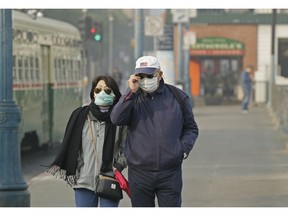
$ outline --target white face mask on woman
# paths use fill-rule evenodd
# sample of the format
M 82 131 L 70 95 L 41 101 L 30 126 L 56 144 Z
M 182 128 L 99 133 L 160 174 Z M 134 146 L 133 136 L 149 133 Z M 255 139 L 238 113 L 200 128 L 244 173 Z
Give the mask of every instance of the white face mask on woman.
M 95 92 L 94 95 L 95 101 L 94 101 L 96 105 L 103 106 L 105 106 L 112 105 L 114 100 L 115 96 L 113 92 L 109 94 L 108 94 L 103 90 L 97 94 Z
M 158 81 L 157 76 L 154 77 L 150 79 L 148 78 L 144 78 L 139 81 L 140 87 L 140 88 L 146 92 L 150 93 L 154 91 L 158 88 L 159 84 Z

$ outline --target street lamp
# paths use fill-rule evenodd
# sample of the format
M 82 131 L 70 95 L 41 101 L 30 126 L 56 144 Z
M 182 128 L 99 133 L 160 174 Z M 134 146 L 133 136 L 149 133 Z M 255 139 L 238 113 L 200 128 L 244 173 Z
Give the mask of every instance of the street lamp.
M 27 189 L 28 187 L 23 178 L 21 170 L 20 159 L 20 147 L 18 137 L 19 126 L 21 118 L 20 111 L 13 99 L 12 78 L 12 13 L 12 9 L 1 9 L 0 12 L 0 176 L 0 207 L 26 207 L 30 206 L 30 195 Z
M 144 13 L 143 9 L 135 9 L 134 18 L 134 38 L 135 42 L 134 55 L 135 61 L 140 57 L 143 55 L 144 36 L 143 33 L 144 25 L 144 21 L 143 16 L 144 18 Z

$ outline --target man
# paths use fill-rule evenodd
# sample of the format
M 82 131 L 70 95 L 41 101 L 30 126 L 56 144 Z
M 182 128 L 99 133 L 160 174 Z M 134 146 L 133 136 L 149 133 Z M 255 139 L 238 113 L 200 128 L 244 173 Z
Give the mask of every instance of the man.
M 242 113 L 248 113 L 250 100 L 252 88 L 252 76 L 251 78 L 252 69 L 249 65 L 241 74 L 241 83 L 243 91 L 243 97 L 241 105 Z
M 180 207 L 182 200 L 181 196 L 182 186 L 182 164 L 184 157 L 187 157 L 192 149 L 198 136 L 198 127 L 195 121 L 189 96 L 183 91 L 177 88 L 178 93 L 182 98 L 184 103 L 183 110 L 173 94 L 165 84 L 162 75 L 163 75 L 158 60 L 152 56 L 143 56 L 137 60 L 134 74 L 129 77 L 127 89 L 113 109 L 111 115 L 111 122 L 117 125 L 129 125 L 129 130 L 125 146 L 125 154 L 128 164 L 128 178 L 130 186 L 132 207 L 155 207 L 155 194 L 157 197 L 159 207 Z

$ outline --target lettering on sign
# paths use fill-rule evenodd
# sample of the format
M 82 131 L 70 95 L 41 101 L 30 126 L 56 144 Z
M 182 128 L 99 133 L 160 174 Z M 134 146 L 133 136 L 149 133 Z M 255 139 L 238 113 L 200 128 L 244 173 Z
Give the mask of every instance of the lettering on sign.
M 173 25 L 165 25 L 164 28 L 164 34 L 162 36 L 158 36 L 157 39 L 157 49 L 160 50 L 172 50 L 174 49 L 173 30 Z

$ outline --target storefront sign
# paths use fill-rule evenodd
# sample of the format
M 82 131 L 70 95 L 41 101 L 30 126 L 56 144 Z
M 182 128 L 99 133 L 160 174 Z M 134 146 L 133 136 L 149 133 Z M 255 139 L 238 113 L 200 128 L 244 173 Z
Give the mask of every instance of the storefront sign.
M 158 36 L 157 39 L 157 50 L 174 50 L 173 35 L 173 25 L 165 25 L 164 28 L 164 34 L 162 36 Z
M 195 44 L 190 47 L 190 54 L 193 55 L 243 55 L 244 53 L 244 44 L 238 41 L 231 39 L 219 37 L 208 37 L 206 38 L 198 38 L 196 44 Z

